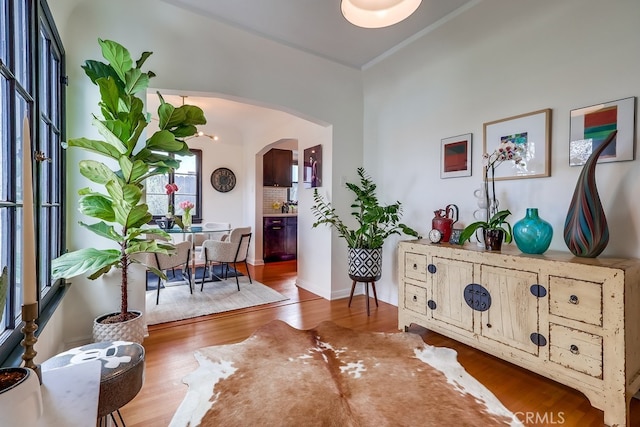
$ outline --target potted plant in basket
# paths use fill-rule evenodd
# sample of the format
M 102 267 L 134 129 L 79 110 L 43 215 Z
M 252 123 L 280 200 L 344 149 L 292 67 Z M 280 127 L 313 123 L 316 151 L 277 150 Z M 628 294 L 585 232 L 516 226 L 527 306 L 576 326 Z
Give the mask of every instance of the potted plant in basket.
M 512 239 L 512 226 L 506 221 L 506 217 L 512 213 L 508 210 L 502 210 L 493 215 L 488 221 L 479 221 L 469 224 L 461 233 L 459 242 L 462 244 L 471 238 L 471 236 L 475 234 L 478 229 L 482 229 L 485 243 L 485 248 L 488 250 L 500 251 L 503 240 L 507 243 L 511 243 Z
M 349 276 L 354 280 L 361 278 L 368 278 L 372 280 L 378 280 L 381 274 L 382 260 L 382 246 L 387 237 L 393 234 L 404 234 L 415 237 L 419 237 L 417 232 L 399 221 L 402 215 L 401 203 L 397 201 L 389 205 L 381 205 L 376 195 L 376 185 L 366 173 L 363 168 L 358 168 L 357 172 L 360 179 L 360 184 L 346 183 L 347 188 L 354 193 L 355 197 L 351 214 L 355 219 L 356 223 L 352 229 L 346 225 L 329 202 L 319 195 L 317 189 L 314 190 L 314 204 L 311 209 L 316 219 L 313 225 L 315 227 L 324 224 L 335 227 L 340 237 L 344 238 L 347 244 L 349 252 Z
M 195 126 L 206 123 L 203 111 L 196 106 L 184 105 L 177 108 L 165 102 L 159 93 L 160 105 L 158 109 L 159 130 L 142 143 L 139 139 L 149 120 L 143 111 L 144 103 L 137 93 L 146 93 L 153 71 L 142 72 L 141 67 L 152 52 L 144 52 L 138 61 L 133 61 L 128 50 L 114 41 L 98 40 L 107 63 L 88 59 L 82 67 L 91 81 L 99 87 L 101 98 L 99 105 L 103 118 L 94 116 L 93 121 L 104 140 L 91 140 L 86 138 L 70 139 L 65 147 L 77 147 L 103 157 L 109 164 L 96 160 L 82 160 L 79 164 L 80 173 L 94 183 L 103 188 L 103 192 L 90 188 L 79 189 L 79 211 L 99 221 L 92 224 L 82 222 L 78 224 L 115 243 L 116 249 L 85 248 L 64 254 L 52 262 L 52 275 L 54 279 L 86 275 L 93 280 L 115 268 L 121 271 L 121 295 L 120 312 L 98 317 L 94 323 L 94 340 L 123 340 L 143 342 L 143 326 L 141 312 L 130 312 L 128 308 L 128 275 L 130 264 L 143 262 L 141 253 L 171 253 L 173 246 L 168 243 L 161 243 L 145 237 L 145 226 L 153 219 L 147 204 L 142 202 L 143 184 L 148 177 L 166 173 L 180 165 L 170 154 L 191 155 L 184 138 L 198 132 Z M 109 337 L 105 324 L 117 324 L 116 330 L 123 332 L 122 322 L 132 322 L 132 318 L 140 321 L 126 336 Z M 151 266 L 145 266 L 163 278 L 162 272 Z M 169 236 L 164 231 L 154 229 L 154 234 Z

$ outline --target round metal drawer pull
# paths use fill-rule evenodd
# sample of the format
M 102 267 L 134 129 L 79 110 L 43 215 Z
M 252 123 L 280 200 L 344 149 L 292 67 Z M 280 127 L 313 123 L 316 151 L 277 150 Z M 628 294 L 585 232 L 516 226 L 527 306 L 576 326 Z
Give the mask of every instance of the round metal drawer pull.
M 417 296 L 414 295 L 413 297 L 413 301 L 416 302 L 417 302 Z
M 579 302 L 579 298 L 575 295 L 571 295 L 569 299 L 569 302 L 572 304 L 576 304 L 576 306 Z
M 417 264 L 414 263 L 413 265 L 413 269 L 416 270 L 417 270 Z
M 573 344 L 570 347 L 571 354 L 572 353 L 577 355 L 578 353 L 579 355 L 579 347 Z

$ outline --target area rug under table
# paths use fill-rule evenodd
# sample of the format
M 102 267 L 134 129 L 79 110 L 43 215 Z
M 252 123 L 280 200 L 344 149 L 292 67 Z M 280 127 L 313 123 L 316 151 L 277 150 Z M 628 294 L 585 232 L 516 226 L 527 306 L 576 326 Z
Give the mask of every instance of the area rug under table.
M 235 277 L 230 277 L 226 280 L 219 280 L 205 283 L 201 292 L 201 285 L 198 281 L 191 295 L 187 281 L 178 281 L 165 283 L 165 287 L 161 288 L 159 301 L 156 305 L 157 288 L 146 291 L 146 311 L 145 316 L 148 325 L 152 325 L 241 309 L 287 300 L 288 298 L 269 287 L 255 280 L 250 283 L 247 276 L 239 275 L 240 292 L 238 290 Z
M 170 427 L 200 426 L 467 426 L 522 425 L 513 414 L 485 387 L 466 372 L 456 359 L 457 353 L 451 349 L 428 346 L 417 334 L 360 332 L 340 327 L 331 322 L 324 322 L 310 330 L 298 330 L 277 319 L 265 325 L 241 343 L 203 348 L 194 353 L 200 367 L 183 379 L 190 388 L 172 420 Z

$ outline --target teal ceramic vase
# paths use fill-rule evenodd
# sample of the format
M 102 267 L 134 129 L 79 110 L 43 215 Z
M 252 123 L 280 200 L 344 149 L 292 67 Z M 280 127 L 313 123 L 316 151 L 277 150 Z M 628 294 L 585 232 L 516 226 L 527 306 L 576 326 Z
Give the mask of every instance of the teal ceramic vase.
M 537 208 L 527 208 L 525 217 L 515 223 L 513 227 L 513 236 L 519 250 L 524 253 L 531 254 L 542 254 L 549 248 L 553 234 L 553 229 L 550 224 L 539 216 Z

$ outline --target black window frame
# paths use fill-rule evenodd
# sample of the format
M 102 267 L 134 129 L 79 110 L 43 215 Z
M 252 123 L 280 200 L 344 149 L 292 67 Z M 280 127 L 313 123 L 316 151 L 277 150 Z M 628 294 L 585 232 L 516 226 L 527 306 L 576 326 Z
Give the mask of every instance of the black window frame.
M 66 242 L 65 215 L 65 158 L 61 143 L 65 136 L 65 88 L 66 82 L 65 51 L 46 0 L 0 0 L 0 21 L 6 24 L 1 27 L 0 51 L 6 54 L 0 56 L 0 83 L 7 82 L 6 96 L 1 100 L 9 117 L 1 123 L 8 129 L 6 134 L 0 134 L 0 144 L 9 148 L 2 168 L 8 171 L 9 177 L 3 180 L 0 175 L 0 185 L 6 185 L 6 197 L 0 197 L 0 209 L 6 209 L 8 237 L 0 238 L 3 257 L 0 264 L 7 264 L 9 271 L 9 288 L 7 298 L 8 314 L 0 327 L 0 366 L 16 366 L 20 364 L 22 329 L 23 324 L 18 306 L 20 278 L 16 274 L 22 256 L 19 252 L 21 245 L 14 244 L 21 239 L 19 228 L 22 200 L 18 200 L 18 157 L 16 144 L 20 119 L 25 113 L 17 108 L 17 94 L 27 101 L 32 148 L 37 157 L 33 164 L 34 182 L 37 261 L 36 270 L 38 309 L 38 335 L 55 310 L 67 288 L 62 280 L 51 282 L 50 261 L 61 254 Z M 18 26 L 17 11 L 24 4 L 27 29 Z M 26 36 L 26 49 L 17 48 L 14 40 L 22 30 Z M 20 76 L 15 75 L 17 61 L 23 61 L 26 82 L 19 81 Z
M 202 165 L 203 151 L 200 149 L 190 148 L 191 153 L 193 153 L 196 158 L 195 165 L 196 163 L 196 193 L 195 197 L 196 201 L 196 205 L 192 213 L 192 223 L 197 224 L 202 223 Z M 167 174 L 168 178 L 168 183 L 173 184 L 175 181 L 175 172 L 173 171 Z M 175 197 L 176 193 L 173 193 L 168 196 L 170 205 L 176 206 L 175 201 Z M 164 214 L 162 215 L 153 215 L 154 220 L 163 218 Z M 177 194 L 180 195 L 180 189 Z

